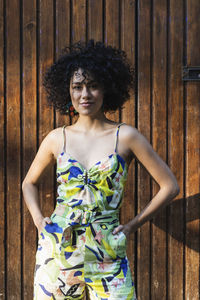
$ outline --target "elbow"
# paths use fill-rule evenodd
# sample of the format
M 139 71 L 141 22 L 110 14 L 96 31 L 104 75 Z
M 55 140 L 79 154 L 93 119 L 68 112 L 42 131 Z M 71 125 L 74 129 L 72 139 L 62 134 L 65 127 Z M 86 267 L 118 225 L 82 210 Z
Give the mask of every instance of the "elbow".
M 173 185 L 172 190 L 172 194 L 173 198 L 177 196 L 180 192 L 180 188 L 177 182 L 175 182 L 177 183 Z
M 172 183 L 167 187 L 169 195 L 170 195 L 170 199 L 172 199 L 176 197 L 180 192 L 180 189 L 178 184 L 177 181 L 173 181 L 173 183 Z
M 24 179 L 21 186 L 23 193 L 25 189 L 26 190 L 27 187 L 34 184 L 32 184 L 32 183 Z
M 23 193 L 27 185 L 27 182 L 24 180 L 22 183 L 22 184 L 21 186 Z
M 167 185 L 166 183 L 163 187 L 163 192 L 165 189 L 166 194 L 167 192 L 168 197 L 167 197 L 169 200 L 170 201 L 176 197 L 180 192 L 180 189 L 178 184 L 176 180 L 172 180 L 174 181 L 170 181 Z

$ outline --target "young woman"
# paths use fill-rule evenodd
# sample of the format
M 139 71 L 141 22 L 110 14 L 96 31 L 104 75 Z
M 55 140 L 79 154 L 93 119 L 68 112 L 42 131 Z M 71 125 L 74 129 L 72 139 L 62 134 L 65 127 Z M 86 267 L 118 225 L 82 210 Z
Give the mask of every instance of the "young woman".
M 129 90 L 133 87 L 134 79 L 134 73 L 128 62 L 124 52 L 102 43 L 91 40 L 86 44 L 78 43 L 66 49 L 64 54 L 52 65 L 45 75 L 44 84 L 47 91 L 49 103 L 63 113 L 70 112 L 79 114 L 77 122 L 72 125 L 54 129 L 44 138 L 27 174 L 22 185 L 24 198 L 38 231 L 39 238 L 36 256 L 36 263 L 34 283 L 34 300 L 55 299 L 85 299 L 86 291 L 89 299 L 136 299 L 135 292 L 126 252 L 127 238 L 158 211 L 169 203 L 179 192 L 177 181 L 165 162 L 157 155 L 145 137 L 140 134 L 137 129 L 127 124 L 114 122 L 106 118 L 105 112 L 114 111 L 121 107 L 129 97 Z M 134 156 L 145 167 L 160 187 L 159 191 L 146 207 L 130 221 L 123 225 L 119 223 L 119 211 L 122 204 L 123 191 L 128 174 L 128 167 Z M 44 217 L 39 206 L 37 184 L 40 176 L 48 165 L 57 162 L 58 197 L 55 209 L 50 217 Z

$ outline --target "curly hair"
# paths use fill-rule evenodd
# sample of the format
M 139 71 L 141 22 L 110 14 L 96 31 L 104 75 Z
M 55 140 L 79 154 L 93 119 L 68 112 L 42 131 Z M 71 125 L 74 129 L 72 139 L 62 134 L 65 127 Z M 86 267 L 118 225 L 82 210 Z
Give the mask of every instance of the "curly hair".
M 68 47 L 64 48 L 61 55 L 56 62 L 48 68 L 44 76 L 43 83 L 46 90 L 48 103 L 62 114 L 66 114 L 66 104 L 71 101 L 69 89 L 70 87 L 70 81 L 75 71 L 76 71 L 80 68 L 93 76 L 94 80 L 102 86 L 104 91 L 103 108 L 105 112 L 110 111 L 114 111 L 117 109 L 122 107 L 126 100 L 130 98 L 130 89 L 134 89 L 135 78 L 134 75 L 134 69 L 129 62 L 125 52 L 112 46 L 107 46 L 103 43 L 99 41 L 95 42 L 93 39 L 85 43 L 80 41 Z

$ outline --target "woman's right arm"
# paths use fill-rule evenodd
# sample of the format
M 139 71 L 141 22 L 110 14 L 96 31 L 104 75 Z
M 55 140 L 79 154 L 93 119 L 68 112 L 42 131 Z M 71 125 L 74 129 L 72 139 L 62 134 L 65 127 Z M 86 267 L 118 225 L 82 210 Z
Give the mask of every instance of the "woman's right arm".
M 43 140 L 35 157 L 24 179 L 22 185 L 22 189 L 25 202 L 36 226 L 39 234 L 46 223 L 51 223 L 51 218 L 44 218 L 39 206 L 38 188 L 37 185 L 39 179 L 48 165 L 55 163 L 55 155 L 54 157 L 55 149 L 55 136 L 56 130 L 52 130 Z

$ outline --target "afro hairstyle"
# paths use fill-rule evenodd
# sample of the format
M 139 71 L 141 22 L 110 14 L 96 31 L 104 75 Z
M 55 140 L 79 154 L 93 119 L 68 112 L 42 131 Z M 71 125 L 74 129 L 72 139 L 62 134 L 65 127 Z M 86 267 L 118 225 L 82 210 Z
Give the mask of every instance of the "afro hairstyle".
M 47 95 L 48 104 L 52 106 L 62 114 L 67 114 L 66 111 L 67 103 L 71 102 L 70 91 L 70 81 L 75 71 L 81 68 L 86 74 L 90 74 L 97 83 L 102 86 L 104 91 L 103 108 L 104 112 L 111 111 L 116 111 L 117 109 L 122 107 L 126 100 L 130 99 L 130 89 L 134 90 L 135 76 L 134 68 L 130 64 L 124 51 L 108 45 L 106 45 L 102 42 L 91 39 L 86 43 L 80 41 L 70 46 L 64 48 L 60 56 L 47 70 L 44 75 L 43 82 Z

